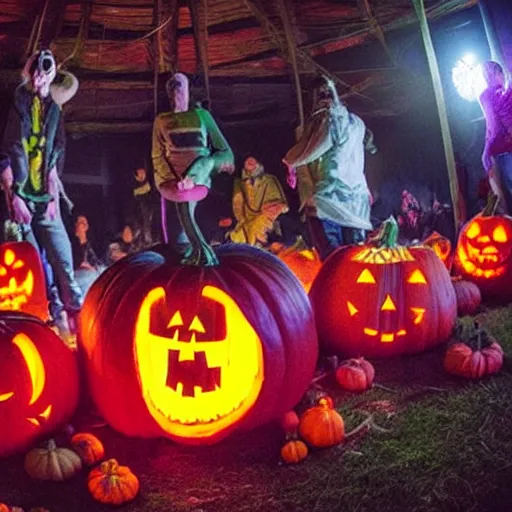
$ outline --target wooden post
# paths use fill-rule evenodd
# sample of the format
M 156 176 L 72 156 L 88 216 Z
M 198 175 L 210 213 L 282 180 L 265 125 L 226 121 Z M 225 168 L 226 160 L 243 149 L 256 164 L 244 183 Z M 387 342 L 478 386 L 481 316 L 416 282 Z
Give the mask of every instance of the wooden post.
M 491 58 L 498 63 L 505 69 L 507 69 L 500 41 L 494 25 L 490 11 L 486 0 L 480 0 L 478 4 L 487 39 L 491 53 Z
M 455 226 L 455 231 L 458 232 L 460 224 L 459 188 L 454 154 L 446 107 L 439 68 L 432 41 L 423 0 L 412 0 L 416 13 L 420 23 L 421 32 L 425 48 L 431 74 L 441 127 L 441 132 L 447 166 L 451 197 L 452 201 Z
M 297 100 L 297 106 L 299 118 L 299 124 L 301 133 L 304 126 L 304 112 L 300 79 L 296 53 L 296 43 L 293 30 L 293 26 L 291 21 L 289 12 L 293 7 L 289 0 L 278 0 L 281 19 L 284 27 L 286 37 L 290 62 L 292 67 Z

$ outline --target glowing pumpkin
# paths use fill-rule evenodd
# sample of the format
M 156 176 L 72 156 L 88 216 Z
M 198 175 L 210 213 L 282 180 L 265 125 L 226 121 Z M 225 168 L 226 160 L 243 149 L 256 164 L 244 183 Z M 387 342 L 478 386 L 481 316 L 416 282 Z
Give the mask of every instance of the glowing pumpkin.
M 506 302 L 512 298 L 512 288 L 510 284 L 512 273 L 512 217 L 495 214 L 497 202 L 496 196 L 491 196 L 484 210 L 465 225 L 459 234 L 454 265 L 455 271 L 466 279 L 478 285 L 483 297 L 495 298 Z
M 388 357 L 408 353 L 418 353 L 449 339 L 456 317 L 456 297 L 447 269 L 431 249 L 419 246 L 405 247 L 396 245 L 398 227 L 394 219 L 388 219 L 377 238 L 364 245 L 342 247 L 333 253 L 324 263 L 313 285 L 310 294 L 315 313 L 320 345 L 324 352 L 342 354 L 351 357 Z
M 24 449 L 40 436 L 50 433 L 60 424 L 69 419 L 75 408 L 78 400 L 78 373 L 75 356 L 52 330 L 37 319 L 21 313 L 0 313 L 0 418 L 0 456 L 4 456 Z
M 45 279 L 41 261 L 36 248 L 28 242 L 8 242 L 0 245 L 0 311 L 20 311 L 34 315 L 44 321 L 48 320 L 48 304 L 46 293 Z
M 144 437 L 165 436 L 184 443 L 214 443 L 238 428 L 250 428 L 281 416 L 298 402 L 311 380 L 317 357 L 317 341 L 313 316 L 307 295 L 289 270 L 278 259 L 262 250 L 237 244 L 218 248 L 219 264 L 214 266 L 181 265 L 173 254 L 146 252 L 127 257 L 106 271 L 89 290 L 82 312 L 79 343 L 83 352 L 92 397 L 105 420 L 115 429 L 127 435 Z
M 307 247 L 301 236 L 294 245 L 288 248 L 284 248 L 278 244 L 271 248 L 278 258 L 288 266 L 296 276 L 302 284 L 306 292 L 309 292 L 312 284 L 321 267 L 322 263 L 316 250 Z
M 449 239 L 443 236 L 436 232 L 432 232 L 429 237 L 425 239 L 422 243 L 427 246 L 432 248 L 436 254 L 443 262 L 448 270 L 450 271 L 453 261 L 452 249 L 452 245 Z

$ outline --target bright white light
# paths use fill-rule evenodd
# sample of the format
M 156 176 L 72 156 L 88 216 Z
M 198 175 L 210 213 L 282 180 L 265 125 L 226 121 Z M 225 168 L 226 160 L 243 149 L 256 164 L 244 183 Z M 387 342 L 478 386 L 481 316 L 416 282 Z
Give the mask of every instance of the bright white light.
M 457 62 L 452 71 L 452 80 L 460 96 L 469 101 L 475 101 L 487 86 L 483 76 L 482 66 L 478 61 L 475 55 L 471 54 L 467 54 Z

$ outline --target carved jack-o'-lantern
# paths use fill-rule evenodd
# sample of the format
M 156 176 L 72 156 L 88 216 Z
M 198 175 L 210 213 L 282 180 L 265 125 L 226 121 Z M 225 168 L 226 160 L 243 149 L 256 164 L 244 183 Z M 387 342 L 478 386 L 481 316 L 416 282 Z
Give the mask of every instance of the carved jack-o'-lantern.
M 452 249 L 452 245 L 449 239 L 443 236 L 436 232 L 432 232 L 422 243 L 427 246 L 432 248 L 436 254 L 443 262 L 448 270 L 450 271 L 453 261 Z
M 39 255 L 34 246 L 27 242 L 9 242 L 0 245 L 0 311 L 20 311 L 34 315 L 44 321 L 48 319 L 48 311 L 44 275 Z
M 314 307 L 320 345 L 325 351 L 351 356 L 385 357 L 422 351 L 448 339 L 456 318 L 456 298 L 447 269 L 431 249 L 419 246 L 405 247 L 396 245 L 397 227 L 395 220 L 387 220 L 377 240 L 364 245 L 343 247 L 339 249 L 326 260 L 309 294 Z
M 456 256 L 454 264 L 456 273 L 462 275 L 466 280 L 471 281 L 478 285 L 484 297 L 490 297 L 508 300 L 512 297 L 510 282 L 512 275 L 512 217 L 495 214 L 497 202 L 496 196 L 491 196 L 483 212 L 469 221 L 460 232 L 456 252 Z
M 37 319 L 21 313 L 0 313 L 0 419 L 0 457 L 24 449 L 39 436 L 49 433 L 58 425 L 69 418 L 75 409 L 78 398 L 78 371 L 74 355 L 50 329 Z
M 180 265 L 175 256 L 164 253 L 146 252 L 127 257 L 106 271 L 91 288 L 82 310 L 80 344 L 83 350 L 92 398 L 106 420 L 111 426 L 125 434 L 145 437 L 166 436 L 185 443 L 210 443 L 220 440 L 236 428 L 250 428 L 280 416 L 298 402 L 312 377 L 317 357 L 317 341 L 312 311 L 305 292 L 289 270 L 274 256 L 253 247 L 237 245 L 220 247 L 217 252 L 220 265 L 208 267 Z

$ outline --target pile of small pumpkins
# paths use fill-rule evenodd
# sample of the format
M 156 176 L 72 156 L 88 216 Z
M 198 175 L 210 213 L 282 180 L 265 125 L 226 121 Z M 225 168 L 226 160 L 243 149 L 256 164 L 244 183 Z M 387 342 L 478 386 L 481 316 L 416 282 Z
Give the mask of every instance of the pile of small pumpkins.
M 35 479 L 47 481 L 62 481 L 71 478 L 81 470 L 83 466 L 94 468 L 89 473 L 87 482 L 89 491 L 95 500 L 105 504 L 120 505 L 134 499 L 139 492 L 139 482 L 128 466 L 120 466 L 116 459 L 102 460 L 106 457 L 103 443 L 95 436 L 89 433 L 76 433 L 71 438 L 70 442 L 71 448 L 57 447 L 55 440 L 50 439 L 44 448 L 34 448 L 26 454 L 24 466 L 28 475 Z
M 281 424 L 286 436 L 286 441 L 281 450 L 281 459 L 288 464 L 295 464 L 305 459 L 308 454 L 308 446 L 312 448 L 325 448 L 334 446 L 342 443 L 345 437 L 345 429 L 343 417 L 335 410 L 332 398 L 326 394 L 318 398 L 315 405 L 306 409 L 300 416 L 293 410 L 286 413 L 281 420 Z M 342 362 L 335 371 L 335 379 L 344 390 L 355 392 L 363 392 L 372 388 L 375 375 L 374 366 L 363 358 L 352 358 Z

